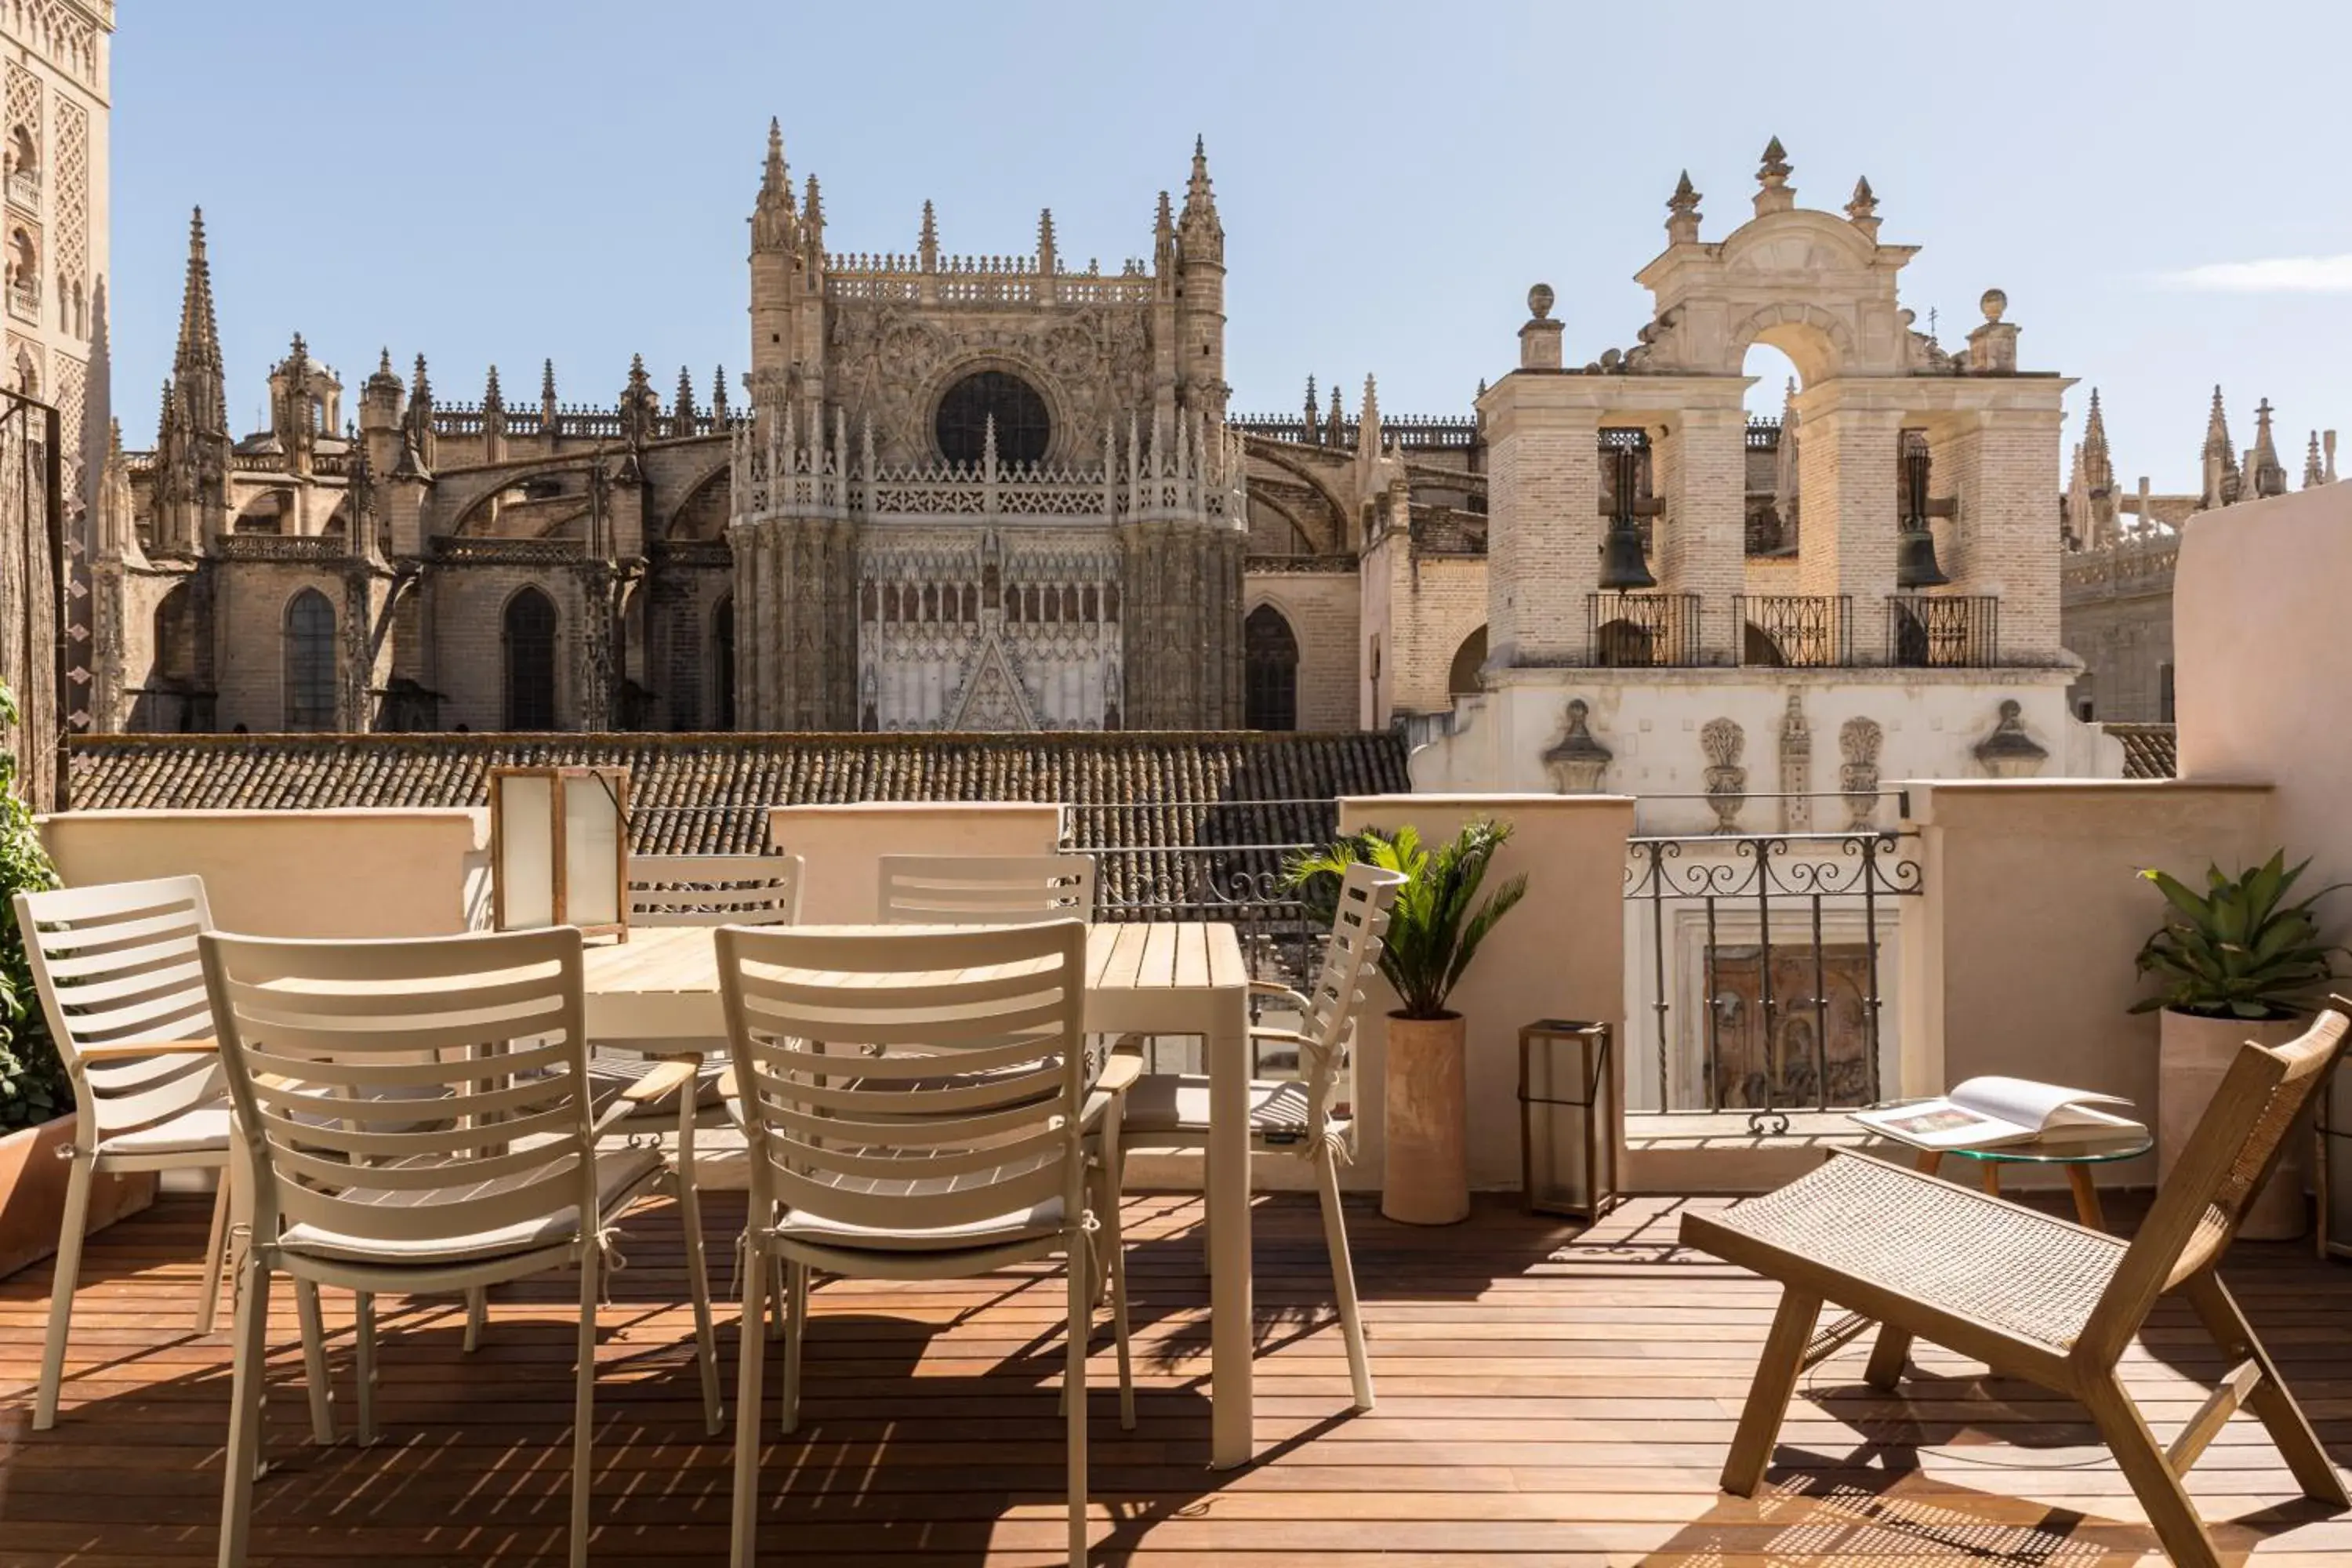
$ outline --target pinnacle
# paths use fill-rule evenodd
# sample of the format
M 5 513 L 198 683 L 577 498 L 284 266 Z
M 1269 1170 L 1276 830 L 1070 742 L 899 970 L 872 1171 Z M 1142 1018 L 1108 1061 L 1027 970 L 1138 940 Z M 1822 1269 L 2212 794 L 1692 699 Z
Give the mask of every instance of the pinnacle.
M 384 345 L 381 350 L 378 374 L 386 375 L 393 374 L 388 345 Z
M 1685 211 L 1695 209 L 1701 198 L 1700 194 L 1695 189 L 1687 169 L 1684 169 L 1680 174 L 1677 184 L 1667 204 L 1671 210 Z
M 553 402 L 556 396 L 555 376 L 552 364 L 551 356 L 543 360 L 541 396 L 543 402 Z

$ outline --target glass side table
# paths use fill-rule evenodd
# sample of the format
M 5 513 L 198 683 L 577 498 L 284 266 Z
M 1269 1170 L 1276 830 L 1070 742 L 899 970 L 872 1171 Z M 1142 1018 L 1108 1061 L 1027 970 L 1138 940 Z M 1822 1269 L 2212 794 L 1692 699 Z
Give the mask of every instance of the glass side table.
M 2000 1194 L 2000 1171 L 2004 1165 L 2063 1166 L 2069 1180 L 2080 1223 L 2090 1229 L 2105 1230 L 2103 1210 L 2093 1181 L 2094 1166 L 2136 1158 L 2148 1152 L 2155 1146 L 2152 1133 L 2145 1128 L 2132 1128 L 2106 1135 L 2010 1144 L 1995 1148 L 1939 1150 L 1915 1149 L 1916 1169 L 1933 1175 L 1947 1156 L 1977 1162 L 1984 1192 Z M 1884 1110 L 1921 1100 L 1901 1100 L 1868 1109 Z

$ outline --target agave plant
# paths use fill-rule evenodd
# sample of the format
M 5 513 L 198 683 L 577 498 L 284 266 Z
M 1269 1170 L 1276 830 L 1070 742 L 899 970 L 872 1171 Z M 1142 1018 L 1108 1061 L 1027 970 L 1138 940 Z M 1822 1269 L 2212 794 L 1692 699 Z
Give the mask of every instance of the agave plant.
M 2331 954 L 2343 949 L 2321 942 L 2313 906 L 2340 883 L 2290 904 L 2284 899 L 2310 862 L 2286 868 L 2283 850 L 2233 879 L 2211 865 L 2203 895 L 2164 871 L 2150 868 L 2137 873 L 2158 888 L 2171 906 L 2166 924 L 2148 938 L 2136 959 L 2138 971 L 2158 976 L 2159 991 L 2133 1006 L 2134 1013 L 2169 1008 L 2202 1016 L 2249 1019 L 2277 1019 L 2295 1015 L 2311 989 L 2333 976 Z
M 1387 926 L 1378 965 L 1401 998 L 1397 1017 L 1428 1020 L 1452 1017 L 1446 1003 L 1476 951 L 1502 917 L 1526 894 L 1527 878 L 1516 875 L 1497 886 L 1481 903 L 1478 897 L 1494 855 L 1512 832 L 1507 826 L 1487 820 L 1468 824 L 1451 840 L 1428 848 L 1410 825 L 1389 836 L 1372 829 L 1342 837 L 1323 849 L 1297 855 L 1285 868 L 1284 883 L 1327 919 L 1335 905 L 1338 882 L 1350 865 L 1364 863 L 1404 873 Z

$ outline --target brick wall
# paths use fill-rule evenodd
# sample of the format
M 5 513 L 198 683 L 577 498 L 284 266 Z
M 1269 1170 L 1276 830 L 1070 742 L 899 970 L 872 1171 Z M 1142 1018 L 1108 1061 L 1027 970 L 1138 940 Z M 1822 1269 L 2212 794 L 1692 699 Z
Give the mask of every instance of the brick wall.
M 428 578 L 436 667 L 434 687 L 445 696 L 439 710 L 443 729 L 500 730 L 505 725 L 503 616 L 508 603 L 523 586 L 535 585 L 549 596 L 556 610 L 555 709 L 557 728 L 575 727 L 579 710 L 578 665 L 583 614 L 579 580 L 569 571 L 538 571 L 525 566 L 445 566 Z
M 1297 729 L 1307 731 L 1341 731 L 1357 729 L 1360 677 L 1359 641 L 1360 603 L 1358 578 L 1354 573 L 1245 573 L 1243 597 L 1244 616 L 1268 604 L 1283 615 L 1298 644 Z
M 1597 415 L 1591 410 L 1535 408 L 1528 404 L 1542 382 L 1516 372 L 1491 393 L 1489 597 L 1490 648 L 1502 663 L 1542 666 L 1579 662 L 1584 654 L 1586 597 L 1594 588 L 1601 533 Z

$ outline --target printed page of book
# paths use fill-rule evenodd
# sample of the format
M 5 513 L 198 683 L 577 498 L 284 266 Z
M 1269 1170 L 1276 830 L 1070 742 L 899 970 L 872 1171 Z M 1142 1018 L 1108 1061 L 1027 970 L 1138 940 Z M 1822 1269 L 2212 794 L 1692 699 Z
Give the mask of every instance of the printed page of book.
M 2058 1121 L 2073 1120 L 2066 1115 L 2070 1107 L 2101 1104 L 2126 1105 L 2130 1102 L 2116 1096 L 2000 1076 L 1987 1076 L 1969 1079 L 1955 1087 L 1948 1096 L 1955 1104 L 1990 1119 L 2036 1132 Z

